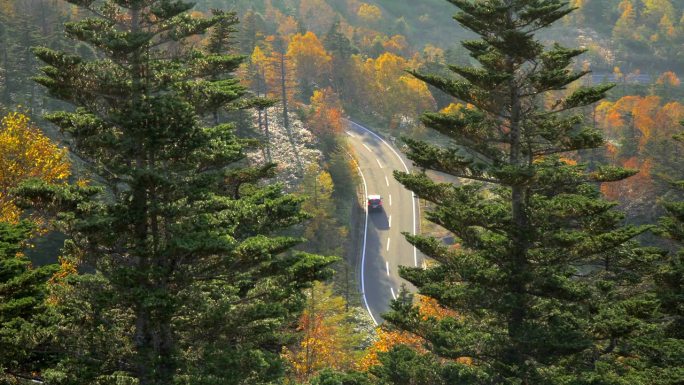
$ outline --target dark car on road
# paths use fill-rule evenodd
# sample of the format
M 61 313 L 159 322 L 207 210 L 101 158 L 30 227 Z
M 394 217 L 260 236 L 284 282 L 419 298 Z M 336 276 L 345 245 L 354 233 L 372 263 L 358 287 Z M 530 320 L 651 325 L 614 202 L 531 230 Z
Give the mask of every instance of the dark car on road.
M 382 197 L 379 195 L 369 195 L 367 200 L 368 208 L 369 211 L 382 211 Z

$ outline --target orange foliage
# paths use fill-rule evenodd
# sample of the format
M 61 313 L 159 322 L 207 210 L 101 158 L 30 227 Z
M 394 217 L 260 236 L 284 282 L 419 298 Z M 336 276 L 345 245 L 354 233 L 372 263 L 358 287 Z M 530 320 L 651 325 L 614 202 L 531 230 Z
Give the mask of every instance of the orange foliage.
M 654 120 L 656 125 L 653 127 L 654 137 L 657 138 L 670 138 L 680 127 L 680 123 L 684 118 L 684 105 L 677 102 L 671 102 L 656 111 Z
M 311 103 L 313 110 L 313 114 L 309 120 L 309 124 L 313 132 L 320 136 L 323 135 L 333 135 L 343 132 L 343 126 L 341 121 L 342 115 L 342 108 L 337 96 L 331 88 L 327 88 L 322 90 L 315 90 L 311 99 Z
M 283 91 L 288 102 L 293 101 L 296 82 L 295 84 L 294 75 L 295 70 L 293 61 L 288 56 L 286 51 L 287 47 L 285 38 L 271 35 L 266 37 L 265 42 L 265 51 L 268 52 L 266 59 L 264 76 L 267 90 L 266 96 L 283 99 Z
M 439 320 L 448 317 L 456 318 L 458 314 L 454 311 L 443 307 L 434 299 L 423 295 L 418 295 L 419 303 L 420 313 L 423 317 L 424 321 L 431 317 Z
M 681 82 L 674 72 L 670 71 L 667 71 L 660 75 L 660 77 L 658 78 L 656 83 L 659 85 L 664 85 L 674 87 L 676 87 L 680 86 Z
M 603 101 L 596 108 L 597 124 L 605 130 L 607 139 L 606 150 L 607 155 L 614 161 L 621 162 L 621 166 L 640 170 L 637 175 L 622 181 L 602 184 L 601 189 L 605 196 L 612 200 L 619 200 L 627 204 L 632 204 L 654 198 L 655 186 L 651 174 L 652 160 L 645 157 L 648 144 L 661 140 L 667 140 L 678 131 L 680 127 L 679 123 L 684 117 L 684 105 L 677 102 L 672 102 L 662 105 L 662 99 L 656 96 L 626 96 L 614 102 Z M 637 147 L 637 155 L 621 160 L 620 143 L 624 145 L 623 141 L 630 138 L 627 130 L 636 130 L 638 140 Z M 660 80 L 664 83 L 676 81 L 669 75 L 663 75 Z
M 411 347 L 421 353 L 428 353 L 424 346 L 424 340 L 420 337 L 411 333 L 403 331 L 389 331 L 382 328 L 377 328 L 377 339 L 372 346 L 368 349 L 368 353 L 363 357 L 359 364 L 360 370 L 366 371 L 379 364 L 378 353 L 382 353 L 387 352 L 395 346 L 404 345 Z
M 602 193 L 610 200 L 616 201 L 621 200 L 634 202 L 638 200 L 642 200 L 652 195 L 654 188 L 653 180 L 651 175 L 652 161 L 648 159 L 642 162 L 637 157 L 631 157 L 622 163 L 622 167 L 633 169 L 638 169 L 639 173 L 631 177 L 621 181 L 609 183 L 602 183 L 600 188 Z
M 611 159 L 615 160 L 617 156 L 618 152 L 618 148 L 615 144 L 610 142 L 606 142 L 605 148 L 608 155 Z
M 401 35 L 395 35 L 383 42 L 383 47 L 386 51 L 391 52 L 397 54 L 401 54 L 405 52 L 408 47 L 408 43 L 405 37 Z
M 577 161 L 574 159 L 569 158 L 565 157 L 561 157 L 560 160 L 566 164 L 571 165 L 577 165 Z
M 302 340 L 297 344 L 283 349 L 282 356 L 290 365 L 292 374 L 297 383 L 305 383 L 320 370 L 327 368 L 345 371 L 355 368 L 358 354 L 354 349 L 357 343 L 352 324 L 348 322 L 348 315 L 345 309 L 345 300 L 341 297 L 333 295 L 332 286 L 317 282 L 309 293 L 308 303 L 298 322 L 298 331 L 303 332 Z
M 605 131 L 608 139 L 618 139 L 622 131 L 632 126 L 640 132 L 639 146 L 640 150 L 650 141 L 671 136 L 679 127 L 679 122 L 684 116 L 684 105 L 673 101 L 661 107 L 661 98 L 657 96 L 626 96 L 615 102 L 604 101 L 599 104 L 596 109 L 597 122 Z
M 405 345 L 423 354 L 428 352 L 425 346 L 425 340 L 421 337 L 415 334 L 404 331 L 394 330 L 386 330 L 381 327 L 377 329 L 377 339 L 372 346 L 368 349 L 366 354 L 361 361 L 359 365 L 360 369 L 366 371 L 371 367 L 379 364 L 378 353 L 389 352 L 394 346 Z M 448 317 L 456 317 L 459 315 L 452 310 L 444 308 L 438 304 L 436 300 L 426 296 L 418 295 L 418 303 L 419 313 L 423 319 L 434 318 L 438 320 Z M 472 359 L 469 357 L 459 357 L 456 361 L 461 363 L 472 364 Z

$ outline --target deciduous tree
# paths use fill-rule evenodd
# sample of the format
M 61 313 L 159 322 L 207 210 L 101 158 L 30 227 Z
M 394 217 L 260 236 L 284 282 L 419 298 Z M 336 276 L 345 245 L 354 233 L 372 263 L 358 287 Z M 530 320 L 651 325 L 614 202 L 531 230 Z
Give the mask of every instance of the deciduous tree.
M 32 178 L 38 178 L 49 183 L 64 181 L 70 174 L 70 163 L 67 151 L 57 146 L 36 127 L 32 125 L 29 119 L 26 115 L 14 112 L 3 117 L 0 123 L 0 221 L 16 223 L 19 219 L 21 211 L 16 205 L 11 190 L 19 185 L 22 181 Z
M 363 21 L 367 23 L 376 23 L 381 20 L 382 16 L 382 12 L 380 8 L 374 5 L 366 3 L 362 3 L 359 8 L 357 12 L 357 16 Z
M 314 33 L 309 31 L 304 34 L 297 34 L 293 36 L 289 44 L 287 52 L 288 59 L 292 61 L 295 71 L 296 78 L 299 85 L 299 89 L 302 100 L 308 100 L 312 95 L 316 88 L 323 88 L 328 85 L 331 71 L 330 64 L 332 58 L 326 51 L 322 43 Z
M 310 117 L 308 118 L 307 123 L 310 128 L 317 136 L 321 142 L 323 147 L 324 154 L 332 154 L 337 146 L 337 135 L 341 134 L 343 130 L 342 115 L 342 106 L 337 96 L 330 87 L 319 90 L 315 90 L 311 99 L 311 106 L 312 112 Z
M 293 378 L 300 383 L 306 383 L 323 369 L 331 369 L 341 371 L 348 371 L 355 368 L 360 354 L 359 346 L 362 336 L 354 330 L 355 326 L 343 298 L 334 294 L 331 285 L 318 282 L 308 291 L 307 305 L 298 322 L 298 329 L 302 334 L 302 339 L 297 345 L 285 349 L 284 355 L 292 367 Z

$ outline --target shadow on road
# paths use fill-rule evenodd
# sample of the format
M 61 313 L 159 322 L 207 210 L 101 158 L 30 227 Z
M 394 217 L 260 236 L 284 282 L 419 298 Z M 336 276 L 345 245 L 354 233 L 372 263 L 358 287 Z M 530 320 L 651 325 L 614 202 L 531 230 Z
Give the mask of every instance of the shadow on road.
M 384 209 L 379 211 L 373 211 L 369 212 L 369 221 L 376 229 L 381 230 L 386 230 L 390 228 L 389 223 L 388 217 Z
M 370 222 L 369 224 L 366 249 L 365 281 L 365 294 L 374 317 L 377 322 L 383 323 L 382 315 L 390 310 L 389 304 L 392 298 L 391 291 L 393 285 L 386 272 L 386 261 L 383 256 L 384 246 L 384 240 L 376 230 L 375 232 L 372 225 Z M 369 222 L 377 215 L 379 219 L 386 218 L 384 212 L 369 214 Z

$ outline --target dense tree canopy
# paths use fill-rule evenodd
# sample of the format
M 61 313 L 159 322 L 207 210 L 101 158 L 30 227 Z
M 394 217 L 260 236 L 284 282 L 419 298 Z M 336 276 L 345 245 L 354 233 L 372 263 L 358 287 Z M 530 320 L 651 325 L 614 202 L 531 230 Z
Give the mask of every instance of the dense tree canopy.
M 40 381 L 50 384 L 248 384 L 294 382 L 317 384 L 676 384 L 683 383 L 681 329 L 681 210 L 683 87 L 684 1 L 663 0 L 207 0 L 0 0 L 0 7 L 0 188 L 0 383 Z M 356 154 L 346 119 L 363 124 L 390 140 L 403 135 L 408 140 L 394 149 L 411 157 L 415 172 L 396 176 L 420 197 L 421 235 L 408 238 L 429 256 L 424 269 L 404 269 L 402 273 L 424 296 L 402 291 L 384 325 L 375 329 L 361 304 L 356 267 L 362 228 Z M 405 220 L 394 199 L 394 228 Z M 336 271 L 332 280 L 311 286 Z M 386 258 L 393 267 L 388 238 Z M 338 260 L 313 254 L 347 256 Z M 47 259 L 61 265 L 38 266 Z M 454 4 L 461 10 L 453 24 Z M 47 139 L 60 137 L 59 147 Z
M 279 235 L 283 228 L 299 223 L 306 217 L 300 210 L 301 199 L 282 192 L 279 184 L 261 186 L 260 179 L 273 174 L 272 164 L 250 166 L 244 162 L 244 149 L 256 143 L 235 136 L 231 122 L 211 125 L 200 117 L 213 114 L 219 108 L 235 108 L 246 91 L 232 75 L 244 57 L 226 53 L 230 47 L 216 45 L 226 37 L 219 30 L 203 50 L 184 43 L 186 39 L 212 28 L 229 28 L 232 14 L 219 12 L 208 18 L 190 16 L 191 3 L 163 0 L 118 1 L 72 1 L 87 17 L 66 25 L 66 34 L 100 52 L 97 58 L 87 58 L 42 47 L 34 51 L 46 65 L 37 81 L 48 89 L 51 95 L 77 106 L 76 110 L 53 112 L 46 117 L 69 135 L 71 149 L 92 164 L 102 181 L 101 186 L 51 186 L 40 182 L 24 186 L 21 192 L 27 201 L 46 208 L 54 206 L 61 212 L 59 227 L 71 238 L 65 250 L 68 257 L 97 272 L 72 278 L 73 290 L 63 292 L 62 305 L 69 315 L 63 320 L 73 332 L 63 339 L 65 359 L 50 374 L 52 383 L 116 383 L 137 381 L 141 384 L 270 382 L 282 375 L 278 346 L 287 340 L 283 327 L 302 307 L 299 291 L 315 279 L 325 277 L 330 258 L 288 251 L 301 240 Z
M 400 273 L 425 294 L 459 315 L 439 320 L 421 317 L 408 301 L 396 301 L 387 320 L 428 340 L 431 351 L 445 358 L 471 357 L 473 368 L 463 367 L 449 381 L 489 384 L 516 383 L 559 383 L 573 379 L 582 383 L 613 375 L 597 369 L 629 354 L 625 338 L 640 327 L 632 306 L 650 306 L 621 291 L 624 284 L 640 285 L 641 263 L 647 261 L 647 252 L 632 250 L 626 254 L 620 247 L 648 228 L 622 225 L 623 215 L 613 209 L 615 205 L 602 199 L 595 184 L 622 180 L 636 171 L 600 165 L 595 170 L 564 160 L 563 155 L 604 145 L 601 132 L 587 124 L 573 109 L 598 102 L 612 86 L 580 87 L 564 95 L 547 108 L 540 107 L 540 98 L 547 93 L 561 91 L 587 73 L 570 69 L 571 60 L 584 51 L 555 45 L 546 47 L 534 37 L 537 30 L 546 28 L 572 11 L 567 2 L 558 0 L 534 1 L 517 0 L 472 2 L 465 0 L 451 0 L 460 10 L 454 18 L 481 38 L 462 43 L 480 67 L 449 65 L 455 77 L 413 72 L 416 77 L 467 104 L 469 107 L 424 114 L 423 123 L 448 139 L 433 143 L 407 138 L 408 156 L 419 168 L 435 170 L 475 182 L 459 185 L 432 182 L 426 175 L 395 172 L 396 178 L 420 197 L 436 204 L 425 216 L 456 235 L 461 248 L 449 249 L 431 237 L 406 235 L 409 241 L 439 263 L 431 269 L 405 268 Z M 636 274 L 629 279 L 624 270 Z

